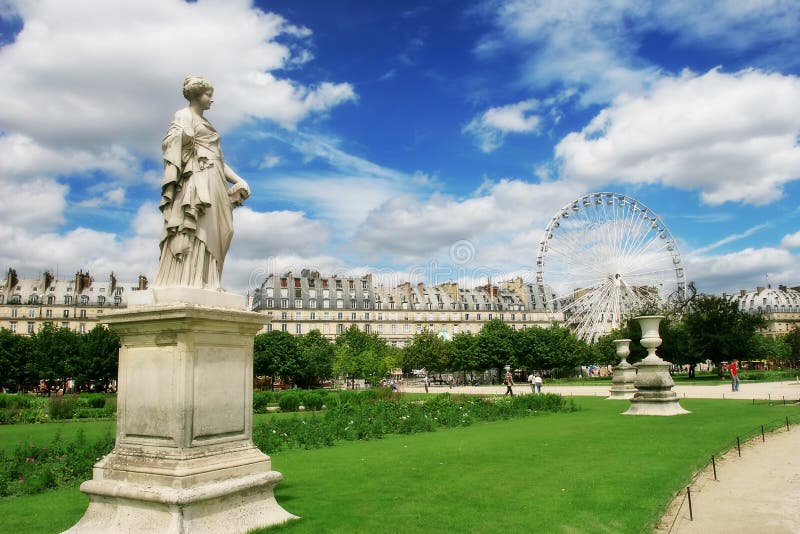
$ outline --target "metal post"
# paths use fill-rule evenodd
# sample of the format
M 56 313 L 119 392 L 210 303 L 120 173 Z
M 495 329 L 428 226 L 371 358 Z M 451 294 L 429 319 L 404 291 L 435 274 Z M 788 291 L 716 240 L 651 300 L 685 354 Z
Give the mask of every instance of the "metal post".
M 741 450 L 740 443 L 740 439 L 737 435 L 737 444 L 738 456 L 741 457 Z
M 766 441 L 765 440 L 764 426 L 762 423 L 761 428 L 762 438 L 762 442 Z
M 717 481 L 717 475 L 715 461 L 715 457 L 712 455 L 711 459 L 712 461 L 713 472 L 714 476 L 714 480 Z
M 690 521 L 693 521 L 693 513 L 691 497 L 691 491 L 689 486 L 687 486 L 687 494 L 689 507 Z

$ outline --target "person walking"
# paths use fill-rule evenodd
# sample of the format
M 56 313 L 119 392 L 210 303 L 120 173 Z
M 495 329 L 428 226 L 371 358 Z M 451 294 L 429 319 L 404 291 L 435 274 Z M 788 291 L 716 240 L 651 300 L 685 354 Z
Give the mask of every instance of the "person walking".
M 536 387 L 537 393 L 541 394 L 541 391 L 543 380 L 541 376 L 537 373 L 536 374 L 534 378 L 534 382 Z
M 429 391 L 429 377 L 426 375 L 425 374 L 424 381 L 424 388 L 426 393 L 430 392 Z
M 536 392 L 535 377 L 533 372 L 527 376 L 527 381 L 530 383 L 532 394 L 535 394 Z
M 504 381 L 504 385 L 506 385 L 506 391 L 504 395 L 509 395 L 513 396 L 513 392 L 512 387 L 514 384 L 512 375 L 510 371 L 509 371 L 505 374 Z
M 738 375 L 738 360 L 734 359 L 729 366 L 729 371 L 731 375 L 731 379 L 732 389 L 733 392 L 738 392 L 739 390 L 740 381 Z

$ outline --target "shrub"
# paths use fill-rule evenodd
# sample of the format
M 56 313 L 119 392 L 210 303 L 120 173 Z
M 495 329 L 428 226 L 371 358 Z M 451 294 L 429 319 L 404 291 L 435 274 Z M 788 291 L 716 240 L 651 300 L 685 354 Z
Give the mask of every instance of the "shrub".
M 78 402 L 77 398 L 68 396 L 62 397 L 50 397 L 49 404 L 49 415 L 51 420 L 68 419 L 73 418 L 73 415 L 78 406 Z
M 325 402 L 325 395 L 317 391 L 304 391 L 301 397 L 303 406 L 308 410 L 316 411 L 320 410 Z
M 276 397 L 275 392 L 269 391 L 254 391 L 253 396 L 253 411 L 256 413 L 267 413 L 267 408 L 270 404 L 274 404 L 276 401 Z
M 294 412 L 298 410 L 302 402 L 302 394 L 300 390 L 290 390 L 280 395 L 278 399 L 278 404 L 282 412 Z
M 37 399 L 34 395 L 14 394 L 0 394 L 0 409 L 23 409 L 33 407 Z

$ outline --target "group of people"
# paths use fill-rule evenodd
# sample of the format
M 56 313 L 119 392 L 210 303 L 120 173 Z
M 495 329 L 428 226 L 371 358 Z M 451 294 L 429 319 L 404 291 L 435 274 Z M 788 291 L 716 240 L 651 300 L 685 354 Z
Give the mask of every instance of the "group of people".
M 530 383 L 532 394 L 541 393 L 542 383 L 543 381 L 541 376 L 537 373 L 530 373 L 526 380 Z M 512 387 L 514 385 L 512 372 L 506 371 L 503 382 L 507 389 L 506 390 L 505 395 L 514 395 Z

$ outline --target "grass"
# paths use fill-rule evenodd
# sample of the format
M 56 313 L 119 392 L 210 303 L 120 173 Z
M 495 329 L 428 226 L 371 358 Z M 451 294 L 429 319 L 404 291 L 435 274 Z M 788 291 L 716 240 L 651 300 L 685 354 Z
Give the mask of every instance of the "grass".
M 617 415 L 627 407 L 626 401 L 608 401 L 599 398 L 575 397 L 582 410 L 572 414 L 550 414 L 422 434 L 395 436 L 368 442 L 349 442 L 325 449 L 283 451 L 273 455 L 273 465 L 286 479 L 275 488 L 279 504 L 304 519 L 279 528 L 257 532 L 378 532 L 393 529 L 408 532 L 493 532 L 498 531 L 527 532 L 531 530 L 567 532 L 649 532 L 673 494 L 714 454 L 735 444 L 737 437 L 760 432 L 760 425 L 774 422 L 777 427 L 788 413 L 796 425 L 800 420 L 797 406 L 752 405 L 751 401 L 683 399 L 680 403 L 694 413 L 677 417 L 625 417 Z M 36 496 L 0 500 L 1 529 L 17 534 L 58 532 L 80 519 L 87 500 L 77 489 L 63 489 Z
M 0 450 L 8 450 L 24 443 L 35 444 L 40 446 L 46 445 L 52 441 L 55 434 L 60 432 L 62 440 L 71 441 L 77 434 L 79 429 L 83 430 L 87 439 L 93 441 L 103 436 L 108 432 L 114 433 L 116 424 L 114 420 L 93 421 L 75 420 L 64 422 L 55 422 L 43 424 L 26 424 L 0 425 Z

